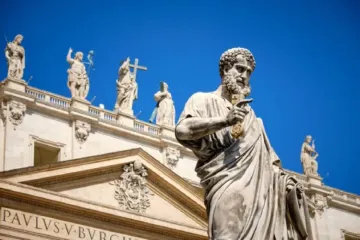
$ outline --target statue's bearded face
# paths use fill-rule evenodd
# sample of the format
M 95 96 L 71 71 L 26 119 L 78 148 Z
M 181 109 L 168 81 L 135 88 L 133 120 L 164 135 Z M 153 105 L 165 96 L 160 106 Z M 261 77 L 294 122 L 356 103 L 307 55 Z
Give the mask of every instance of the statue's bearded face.
M 23 39 L 22 37 L 17 37 L 15 40 L 15 42 L 19 45 L 20 45 Z
M 224 69 L 223 85 L 225 86 L 229 93 L 233 94 L 240 93 L 247 93 L 244 95 L 248 95 L 250 92 L 250 88 L 249 84 L 250 76 L 252 72 L 252 69 L 250 63 L 244 58 L 240 55 L 238 55 L 234 64 L 228 68 Z

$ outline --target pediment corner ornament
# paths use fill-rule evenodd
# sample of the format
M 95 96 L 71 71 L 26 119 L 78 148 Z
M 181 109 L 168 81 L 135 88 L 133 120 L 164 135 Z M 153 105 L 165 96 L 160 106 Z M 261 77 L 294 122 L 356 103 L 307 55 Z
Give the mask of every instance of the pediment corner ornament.
M 166 151 L 166 165 L 170 168 L 172 169 L 175 168 L 179 160 L 180 156 L 180 150 L 176 148 L 172 147 L 167 147 L 165 151 Z
M 22 123 L 24 118 L 26 109 L 26 105 L 20 102 L 15 101 L 11 101 L 9 105 L 9 118 L 10 122 L 14 125 L 14 129 Z
M 129 210 L 134 211 L 141 213 L 145 213 L 150 206 L 150 197 L 154 195 L 147 186 L 146 175 L 147 177 L 147 171 L 142 164 L 140 160 L 136 160 L 135 162 L 128 164 L 123 167 L 123 172 L 119 178 L 110 183 L 116 187 L 114 197 L 118 202 L 121 209 Z
M 75 125 L 75 136 L 77 140 L 80 144 L 84 143 L 87 139 L 89 135 L 91 129 L 91 125 L 88 123 L 78 120 L 76 120 Z

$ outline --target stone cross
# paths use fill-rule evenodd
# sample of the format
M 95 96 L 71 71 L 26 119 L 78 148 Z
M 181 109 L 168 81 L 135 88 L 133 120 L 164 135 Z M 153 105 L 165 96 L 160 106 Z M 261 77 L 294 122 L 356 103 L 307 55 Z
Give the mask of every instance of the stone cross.
M 137 69 L 141 70 L 145 70 L 146 72 L 147 68 L 147 67 L 142 66 L 138 65 L 139 60 L 136 58 L 135 57 L 135 62 L 134 64 L 130 64 L 128 65 L 134 69 L 133 72 L 134 81 L 136 81 L 136 79 Z

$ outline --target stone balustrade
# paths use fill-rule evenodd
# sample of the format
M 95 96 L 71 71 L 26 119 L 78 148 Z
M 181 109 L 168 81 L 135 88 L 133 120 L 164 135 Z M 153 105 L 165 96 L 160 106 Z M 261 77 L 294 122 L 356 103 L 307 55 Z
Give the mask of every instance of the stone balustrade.
M 71 99 L 64 97 L 29 86 L 25 86 L 25 93 L 33 98 L 37 101 L 39 101 L 55 107 L 59 107 L 65 109 L 69 109 L 71 105 Z M 90 105 L 88 108 L 88 114 L 93 117 L 95 117 L 102 121 L 112 122 L 120 127 L 124 126 L 121 122 L 118 121 L 119 116 L 115 112 L 104 109 L 94 106 Z M 125 124 L 125 126 L 132 128 L 137 132 L 160 137 L 162 132 L 160 127 L 156 125 L 148 123 L 134 118 L 132 126 Z M 124 117 L 128 117 L 128 115 L 119 113 Z

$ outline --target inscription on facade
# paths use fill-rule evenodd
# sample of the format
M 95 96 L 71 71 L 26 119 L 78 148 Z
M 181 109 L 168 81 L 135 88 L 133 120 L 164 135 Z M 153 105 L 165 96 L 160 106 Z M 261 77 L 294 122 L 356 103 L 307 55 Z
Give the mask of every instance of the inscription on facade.
M 1 208 L 1 218 L 0 227 L 5 226 L 29 232 L 33 232 L 39 234 L 43 234 L 49 236 L 60 237 L 65 239 L 78 240 L 146 240 L 141 238 L 136 238 L 126 235 L 112 232 L 91 227 L 63 221 L 56 219 L 38 215 L 25 212 L 17 210 L 6 208 Z

